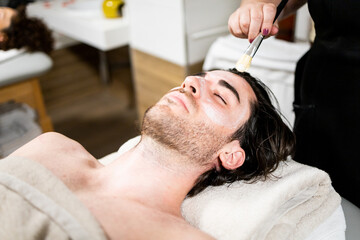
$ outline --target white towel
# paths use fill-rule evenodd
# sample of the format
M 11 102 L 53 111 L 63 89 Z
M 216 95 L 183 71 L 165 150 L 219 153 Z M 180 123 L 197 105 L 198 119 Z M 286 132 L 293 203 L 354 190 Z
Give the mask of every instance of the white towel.
M 183 217 L 194 226 L 221 240 L 246 239 L 304 239 L 339 207 L 341 199 L 332 187 L 329 176 L 321 170 L 289 160 L 281 164 L 274 174 L 280 178 L 249 184 L 244 182 L 236 182 L 228 186 L 210 187 L 194 197 L 185 200 L 182 207 Z
M 251 67 L 258 67 L 280 71 L 294 72 L 298 60 L 310 47 L 310 43 L 292 43 L 272 37 L 263 41 L 252 61 Z M 231 35 L 223 37 L 219 37 L 211 46 L 204 62 L 203 69 L 207 70 L 215 68 L 220 68 L 225 69 L 234 67 L 237 61 L 238 61 L 249 45 L 248 39 L 242 39 L 236 38 Z
M 29 159 L 11 156 L 4 159 L 0 159 L 0 197 L 1 201 L 0 208 L 0 239 L 4 240 L 21 239 L 33 240 L 37 239 L 76 240 L 107 240 L 105 233 L 98 222 L 86 206 L 69 190 L 65 184 L 46 168 L 40 164 Z

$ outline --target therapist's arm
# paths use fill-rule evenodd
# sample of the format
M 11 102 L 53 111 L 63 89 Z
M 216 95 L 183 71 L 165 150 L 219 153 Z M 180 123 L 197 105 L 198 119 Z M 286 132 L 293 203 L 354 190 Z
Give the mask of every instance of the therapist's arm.
M 230 33 L 237 37 L 242 38 L 248 38 L 251 42 L 260 32 L 267 36 L 273 36 L 279 32 L 277 21 L 273 24 L 274 19 L 276 14 L 276 8 L 281 1 L 282 0 L 242 0 L 240 7 L 230 16 L 228 23 Z M 277 19 L 279 20 L 295 12 L 299 8 L 306 3 L 307 0 L 289 0 L 282 12 Z

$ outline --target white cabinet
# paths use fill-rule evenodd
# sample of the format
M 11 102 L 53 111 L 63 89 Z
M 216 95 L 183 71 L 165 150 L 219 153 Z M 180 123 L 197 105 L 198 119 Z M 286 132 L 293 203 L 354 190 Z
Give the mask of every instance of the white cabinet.
M 203 60 L 212 42 L 218 37 L 229 33 L 227 25 L 229 16 L 239 7 L 241 0 L 184 0 L 185 8 L 184 6 L 186 40 L 187 48 L 187 63 L 190 65 L 199 62 Z
M 228 33 L 227 24 L 228 18 L 233 11 L 239 6 L 241 0 L 128 0 L 128 5 L 130 13 L 130 45 L 133 48 L 182 66 L 188 66 L 200 62 L 204 59 L 206 53 L 211 44 L 217 37 Z

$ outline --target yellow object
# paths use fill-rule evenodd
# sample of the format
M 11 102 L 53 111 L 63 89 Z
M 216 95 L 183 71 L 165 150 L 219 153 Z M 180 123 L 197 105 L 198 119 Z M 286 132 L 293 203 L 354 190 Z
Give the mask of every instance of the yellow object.
M 104 0 L 103 5 L 103 10 L 105 17 L 109 18 L 113 18 L 122 17 L 122 9 L 124 5 L 124 1 L 122 0 Z
M 250 66 L 251 65 L 252 57 L 246 54 L 243 54 L 241 58 L 240 58 L 236 64 L 236 68 L 239 72 L 243 72 L 247 70 Z

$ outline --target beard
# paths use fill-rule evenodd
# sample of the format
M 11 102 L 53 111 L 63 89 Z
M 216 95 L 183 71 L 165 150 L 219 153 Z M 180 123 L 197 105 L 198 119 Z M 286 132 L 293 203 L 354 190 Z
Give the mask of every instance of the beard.
M 229 140 L 229 138 L 218 133 L 210 126 L 201 121 L 180 114 L 176 115 L 168 105 L 155 105 L 147 110 L 144 117 L 142 128 L 142 134 L 151 138 L 162 145 L 168 148 L 176 151 L 187 159 L 188 163 L 204 166 L 212 161 L 216 152 Z

